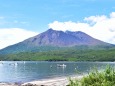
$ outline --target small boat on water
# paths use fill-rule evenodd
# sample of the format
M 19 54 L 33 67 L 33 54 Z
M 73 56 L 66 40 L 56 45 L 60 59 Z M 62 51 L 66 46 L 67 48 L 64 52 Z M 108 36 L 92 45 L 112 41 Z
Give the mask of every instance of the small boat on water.
M 60 65 L 62 64 L 57 64 L 57 67 L 66 67 L 66 65 L 64 64 Z
M 12 65 L 16 66 L 19 64 L 16 62 L 14 63 L 9 63 L 9 65 L 11 65 L 14 66 Z

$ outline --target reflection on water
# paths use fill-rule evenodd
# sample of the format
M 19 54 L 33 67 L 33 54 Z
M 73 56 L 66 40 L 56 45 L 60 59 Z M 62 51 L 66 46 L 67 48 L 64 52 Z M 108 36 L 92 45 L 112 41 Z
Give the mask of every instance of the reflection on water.
M 0 64 L 0 82 L 25 82 L 35 80 L 47 78 L 63 76 L 67 76 L 76 74 L 77 75 L 81 74 L 85 74 L 89 72 L 91 72 L 89 71 L 93 69 L 92 68 L 96 67 L 100 70 L 106 69 L 105 68 L 107 64 L 109 64 L 114 67 L 115 65 L 115 63 L 113 62 L 47 62 L 31 61 L 1 61 Z M 63 65 L 62 64 L 66 65 L 66 67 L 58 67 L 57 64 Z

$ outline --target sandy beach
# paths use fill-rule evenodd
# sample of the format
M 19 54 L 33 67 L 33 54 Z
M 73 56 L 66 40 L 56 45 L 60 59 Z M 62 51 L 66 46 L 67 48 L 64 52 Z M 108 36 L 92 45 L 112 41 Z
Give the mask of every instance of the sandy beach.
M 58 77 L 56 78 L 46 79 L 35 81 L 29 82 L 22 84 L 22 86 L 26 86 L 30 85 L 37 86 L 67 86 L 69 83 L 69 77 Z M 72 76 L 71 79 L 80 79 L 84 76 Z
M 39 80 L 28 82 L 22 84 L 18 84 L 14 83 L 15 84 L 5 83 L 0 83 L 0 86 L 67 86 L 69 83 L 69 77 L 58 77 L 54 78 L 46 79 Z M 71 79 L 80 79 L 84 76 L 72 76 Z

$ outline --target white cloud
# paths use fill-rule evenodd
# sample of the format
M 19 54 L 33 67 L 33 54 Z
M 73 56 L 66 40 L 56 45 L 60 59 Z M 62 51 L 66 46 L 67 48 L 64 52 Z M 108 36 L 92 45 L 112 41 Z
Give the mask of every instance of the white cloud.
M 110 43 L 115 44 L 115 12 L 111 12 L 109 17 L 105 15 L 101 15 L 95 16 L 86 17 L 84 18 L 84 22 L 74 22 L 70 21 L 64 22 L 54 21 L 54 22 L 49 24 L 49 28 L 52 28 L 56 30 L 60 30 L 67 31 L 65 30 L 76 31 L 82 31 L 88 34 L 93 37 L 106 42 Z
M 106 20 L 107 20 L 107 17 L 104 15 L 100 16 L 95 16 L 85 17 L 84 20 L 85 21 L 94 23 L 99 22 Z
M 111 18 L 115 18 L 115 12 L 112 12 L 110 15 Z
M 19 28 L 3 28 L 1 29 L 0 30 L 0 49 L 1 49 L 7 46 L 12 45 L 16 43 L 20 42 L 30 37 L 37 35 L 38 33 L 26 30 Z

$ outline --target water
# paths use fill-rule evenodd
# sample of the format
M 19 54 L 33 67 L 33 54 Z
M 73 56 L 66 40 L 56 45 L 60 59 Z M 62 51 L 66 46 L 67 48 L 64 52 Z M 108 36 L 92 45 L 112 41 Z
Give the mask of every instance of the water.
M 30 81 L 42 79 L 56 77 L 66 76 L 73 75 L 87 74 L 89 72 L 95 67 L 96 67 L 100 70 L 106 69 L 105 68 L 107 64 L 109 64 L 114 67 L 115 67 L 115 62 L 47 62 L 31 61 L 3 61 L 1 62 L 0 63 L 0 82 L 7 82 L 12 83 L 16 82 L 18 83 L 22 83 Z M 68 66 L 65 67 L 57 67 L 57 64 L 64 64 Z

